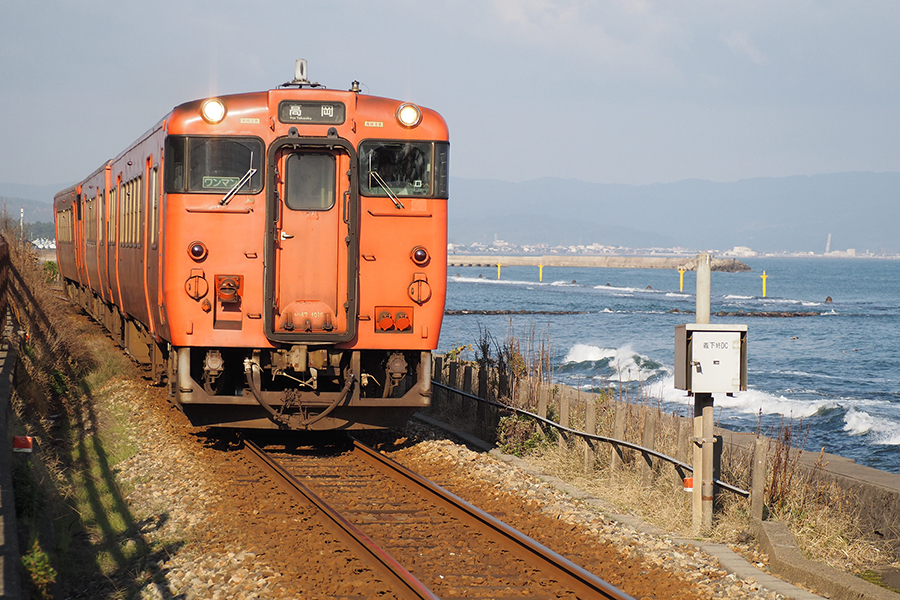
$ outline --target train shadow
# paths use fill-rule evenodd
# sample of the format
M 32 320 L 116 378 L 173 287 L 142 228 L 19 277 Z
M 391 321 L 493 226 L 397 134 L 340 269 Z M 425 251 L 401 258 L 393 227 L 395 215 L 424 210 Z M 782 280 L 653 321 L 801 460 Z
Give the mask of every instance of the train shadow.
M 169 572 L 163 565 L 183 544 L 180 540 L 160 542 L 152 536 L 170 520 L 165 510 L 137 519 L 131 511 L 116 476 L 115 456 L 104 442 L 96 400 L 86 379 L 92 365 L 88 354 L 74 354 L 59 316 L 66 312 L 42 281 L 39 265 L 27 265 L 18 251 L 8 265 L 8 300 L 15 319 L 7 340 L 18 352 L 14 383 L 18 418 L 38 442 L 34 454 L 14 456 L 17 461 L 27 461 L 30 470 L 39 474 L 43 510 L 32 519 L 19 519 L 20 548 L 29 549 L 35 539 L 50 556 L 58 578 L 50 592 L 55 597 L 87 598 L 111 596 L 133 597 L 148 585 L 167 598 L 183 598 L 168 588 Z

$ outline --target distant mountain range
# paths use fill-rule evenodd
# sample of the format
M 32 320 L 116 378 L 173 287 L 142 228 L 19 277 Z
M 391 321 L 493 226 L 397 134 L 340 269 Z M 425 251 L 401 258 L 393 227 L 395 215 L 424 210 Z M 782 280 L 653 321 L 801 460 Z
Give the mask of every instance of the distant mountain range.
M 757 251 L 824 252 L 829 232 L 833 234 L 831 250 L 856 249 L 858 253 L 900 253 L 900 173 L 855 172 L 823 175 L 749 179 L 727 183 L 693 180 L 639 186 L 591 183 L 569 179 L 544 178 L 520 183 L 455 178 L 451 181 L 450 216 L 450 242 L 462 244 L 477 242 L 490 244 L 495 238 L 518 244 L 599 244 L 637 248 L 678 246 L 700 250 L 725 250 L 745 245 Z
M 853 172 L 822 175 L 748 179 L 727 183 L 693 180 L 639 186 L 591 183 L 572 179 L 545 178 L 516 183 L 494 180 L 452 178 L 451 185 L 449 231 L 450 241 L 459 244 L 490 243 L 497 239 L 517 244 L 577 245 L 598 244 L 639 248 L 680 246 L 689 249 L 722 251 L 745 245 L 757 251 L 824 252 L 829 232 L 832 250 L 856 249 L 857 253 L 900 253 L 900 173 Z M 14 220 L 19 218 L 19 207 L 24 207 L 26 222 L 52 221 L 52 196 L 68 184 L 28 185 L 0 183 L 0 204 Z
M 54 195 L 71 184 L 54 184 L 36 185 L 0 183 L 0 211 L 5 210 L 8 216 L 18 223 L 20 216 L 20 209 L 25 208 L 24 218 L 27 223 L 44 222 L 53 222 L 52 204 Z

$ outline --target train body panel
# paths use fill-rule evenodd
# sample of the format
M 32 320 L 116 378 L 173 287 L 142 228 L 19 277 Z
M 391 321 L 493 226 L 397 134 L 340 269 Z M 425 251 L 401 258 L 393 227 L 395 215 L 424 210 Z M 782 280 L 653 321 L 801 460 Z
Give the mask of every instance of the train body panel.
M 177 106 L 143 137 L 83 182 L 56 195 L 59 264 L 70 295 L 101 321 L 158 382 L 168 381 L 171 394 L 196 424 L 314 429 L 386 427 L 395 424 L 430 402 L 430 351 L 437 346 L 446 290 L 447 192 L 449 142 L 446 123 L 437 113 L 395 100 L 302 85 L 190 102 Z

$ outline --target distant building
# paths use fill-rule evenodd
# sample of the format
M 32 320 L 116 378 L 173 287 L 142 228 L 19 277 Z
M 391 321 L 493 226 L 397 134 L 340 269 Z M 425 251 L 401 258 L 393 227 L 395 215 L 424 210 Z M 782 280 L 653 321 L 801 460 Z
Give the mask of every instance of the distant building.
M 755 257 L 759 254 L 750 248 L 745 246 L 736 246 L 731 250 L 723 252 L 724 256 L 746 258 Z

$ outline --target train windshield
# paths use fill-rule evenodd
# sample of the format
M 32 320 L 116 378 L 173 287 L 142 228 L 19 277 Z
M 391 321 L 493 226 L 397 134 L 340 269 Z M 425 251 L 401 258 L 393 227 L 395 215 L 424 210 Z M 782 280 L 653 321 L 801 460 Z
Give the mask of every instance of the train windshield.
M 260 192 L 262 188 L 262 171 L 263 149 L 262 142 L 256 138 L 237 138 L 169 136 L 166 142 L 165 167 L 167 192 L 192 192 L 226 194 L 237 186 L 251 170 L 255 170 L 235 192 L 244 194 Z
M 443 143 L 387 141 L 370 141 L 362 142 L 359 147 L 360 175 L 360 193 L 367 196 L 413 196 L 447 198 L 447 192 L 449 144 Z

